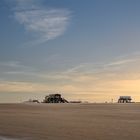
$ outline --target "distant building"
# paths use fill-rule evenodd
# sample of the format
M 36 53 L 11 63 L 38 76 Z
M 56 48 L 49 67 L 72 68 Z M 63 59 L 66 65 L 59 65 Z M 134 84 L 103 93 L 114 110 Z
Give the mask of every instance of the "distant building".
M 46 96 L 43 102 L 44 103 L 67 103 L 69 102 L 65 99 L 61 97 L 61 94 L 51 94 L 47 96 Z
M 118 103 L 131 103 L 131 99 L 132 100 L 131 96 L 120 96 L 118 100 Z

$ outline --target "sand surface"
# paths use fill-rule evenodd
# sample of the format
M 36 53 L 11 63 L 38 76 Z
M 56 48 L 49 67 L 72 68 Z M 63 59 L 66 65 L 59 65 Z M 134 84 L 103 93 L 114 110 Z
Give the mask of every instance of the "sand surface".
M 0 104 L 0 140 L 15 140 L 13 139 L 20 140 L 140 140 L 140 104 Z

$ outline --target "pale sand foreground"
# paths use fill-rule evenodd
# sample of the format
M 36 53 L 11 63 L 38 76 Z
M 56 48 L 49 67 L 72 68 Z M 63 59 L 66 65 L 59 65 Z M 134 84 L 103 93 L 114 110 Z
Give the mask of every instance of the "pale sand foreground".
M 0 104 L 0 138 L 6 136 L 13 138 L 16 138 L 22 140 L 140 140 L 140 104 L 36 104 L 32 105 L 26 104 Z

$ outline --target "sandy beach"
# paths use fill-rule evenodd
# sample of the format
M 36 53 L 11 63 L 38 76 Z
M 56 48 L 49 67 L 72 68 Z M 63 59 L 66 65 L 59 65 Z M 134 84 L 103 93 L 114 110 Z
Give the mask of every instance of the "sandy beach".
M 0 140 L 15 140 L 13 139 L 20 140 L 140 140 L 140 104 L 0 104 Z

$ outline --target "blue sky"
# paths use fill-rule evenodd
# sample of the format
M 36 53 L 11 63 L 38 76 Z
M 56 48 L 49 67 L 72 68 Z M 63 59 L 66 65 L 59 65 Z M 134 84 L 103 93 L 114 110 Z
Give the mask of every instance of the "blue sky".
M 140 80 L 140 28 L 140 1 L 136 0 L 87 0 L 15 0 L 1 0 L 0 3 L 0 80 L 0 102 L 17 102 L 29 99 L 30 98 L 37 98 L 41 100 L 47 94 L 51 92 L 62 92 L 64 96 L 71 100 L 87 100 L 93 102 L 98 102 L 111 101 L 111 99 L 117 100 L 118 96 L 123 95 L 129 95 L 133 97 L 135 101 L 140 101 L 140 86 L 139 88 Z

